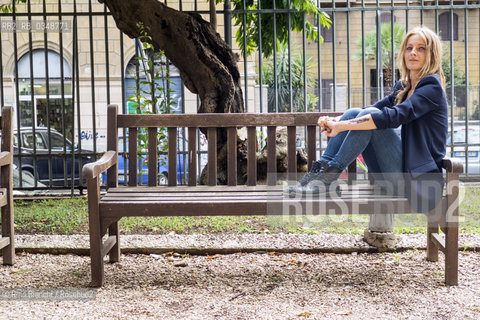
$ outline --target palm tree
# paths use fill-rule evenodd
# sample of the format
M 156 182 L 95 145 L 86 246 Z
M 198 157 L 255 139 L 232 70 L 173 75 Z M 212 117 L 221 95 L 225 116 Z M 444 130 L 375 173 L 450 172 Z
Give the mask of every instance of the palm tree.
M 305 103 L 308 111 L 313 111 L 318 101 L 318 97 L 311 92 L 315 82 L 315 75 L 313 71 L 313 65 L 309 57 L 304 59 L 302 54 L 296 55 L 289 60 L 289 52 L 287 47 L 282 47 L 277 54 L 276 65 L 276 77 L 275 77 L 273 65 L 273 59 L 263 65 L 263 84 L 268 85 L 268 112 L 276 112 L 275 103 L 275 78 L 277 86 L 277 103 L 279 112 L 296 111 L 294 112 L 305 111 Z M 307 88 L 307 93 L 306 104 L 304 96 L 305 91 L 304 74 L 304 68 L 306 72 Z M 290 101 L 292 101 L 292 110 L 290 110 Z M 290 93 L 290 80 L 292 90 Z
M 393 37 L 392 34 L 392 27 L 391 23 L 385 23 L 381 25 L 381 41 L 382 67 L 384 71 L 384 85 L 389 87 L 392 82 L 393 77 L 392 58 L 396 59 L 401 42 L 405 33 L 405 27 L 398 24 L 393 24 Z M 376 60 L 377 56 L 377 32 L 375 30 L 365 35 L 364 39 L 365 45 L 364 58 L 367 60 Z M 362 39 L 361 37 L 357 39 L 357 45 L 360 49 L 354 54 L 354 58 L 358 59 L 362 59 Z M 392 39 L 394 39 L 394 55 L 392 52 Z

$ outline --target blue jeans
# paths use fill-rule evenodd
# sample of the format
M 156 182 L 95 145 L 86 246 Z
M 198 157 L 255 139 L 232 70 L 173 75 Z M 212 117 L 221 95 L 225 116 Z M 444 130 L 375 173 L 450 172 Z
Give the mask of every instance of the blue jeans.
M 345 131 L 330 139 L 326 149 L 320 160 L 326 160 L 330 164 L 343 170 L 361 154 L 362 154 L 370 173 L 378 173 L 374 178 L 378 181 L 389 181 L 394 188 L 393 192 L 397 193 L 397 185 L 402 179 L 402 173 L 403 169 L 402 160 L 402 147 L 401 138 L 393 128 L 378 130 L 359 130 Z M 340 120 L 348 120 L 368 114 L 381 111 L 372 107 L 364 109 L 354 108 L 348 110 L 341 116 Z

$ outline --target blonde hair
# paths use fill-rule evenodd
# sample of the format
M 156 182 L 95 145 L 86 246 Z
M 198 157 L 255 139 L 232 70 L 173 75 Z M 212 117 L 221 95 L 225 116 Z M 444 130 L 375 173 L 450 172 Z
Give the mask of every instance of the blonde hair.
M 440 79 L 442 87 L 445 89 L 445 77 L 442 68 L 441 57 L 442 59 L 442 45 L 440 39 L 437 34 L 425 26 L 415 28 L 408 33 L 407 33 L 402 42 L 397 59 L 400 72 L 400 76 L 403 81 L 403 88 L 397 95 L 396 100 L 397 104 L 401 102 L 410 89 L 415 88 L 419 81 L 428 75 L 437 74 Z M 425 64 L 421 69 L 415 83 L 412 83 L 412 80 L 410 76 L 410 70 L 407 69 L 405 59 L 405 52 L 409 38 L 414 35 L 420 36 L 426 45 L 426 55 Z

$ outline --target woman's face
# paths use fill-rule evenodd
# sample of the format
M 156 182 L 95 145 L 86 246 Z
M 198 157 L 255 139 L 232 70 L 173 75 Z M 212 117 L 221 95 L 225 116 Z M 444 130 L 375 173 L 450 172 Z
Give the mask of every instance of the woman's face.
M 424 66 L 426 58 L 426 45 L 423 39 L 419 35 L 413 34 L 415 35 L 410 36 L 407 42 L 406 49 L 404 55 L 404 59 L 406 66 L 408 70 L 415 73 L 419 71 Z

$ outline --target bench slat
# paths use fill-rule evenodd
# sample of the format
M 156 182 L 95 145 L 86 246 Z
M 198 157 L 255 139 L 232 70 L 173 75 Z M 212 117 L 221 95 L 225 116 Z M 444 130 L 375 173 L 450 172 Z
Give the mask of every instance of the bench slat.
M 177 128 L 170 128 L 169 126 L 168 131 L 168 186 L 177 186 Z M 157 167 L 158 169 L 158 164 Z
M 207 198 L 197 201 L 185 201 L 181 199 L 174 201 L 166 201 L 163 197 L 161 201 L 122 201 L 100 202 L 99 207 L 103 218 L 109 218 L 131 216 L 214 216 L 219 215 L 236 216 L 240 215 L 244 216 L 257 215 L 289 215 L 293 214 L 298 215 L 310 214 L 319 215 L 342 213 L 357 214 L 369 214 L 378 208 L 375 199 L 366 200 L 359 203 L 355 201 L 350 202 L 346 201 L 341 202 L 330 199 L 321 201 L 287 200 L 275 200 L 261 201 L 249 199 L 239 200 L 238 199 L 218 201 L 212 201 Z M 408 212 L 409 205 L 407 199 L 391 199 L 389 208 L 392 213 L 401 213 Z
M 128 184 L 129 186 L 133 186 L 137 185 L 137 162 L 138 164 L 137 155 L 137 138 L 138 140 L 137 132 L 137 128 L 129 128 L 129 134 L 128 147 L 129 152 L 128 157 L 129 161 L 128 168 L 129 180 Z
M 247 127 L 247 186 L 255 186 L 257 182 L 257 171 L 256 150 L 257 143 L 256 134 L 256 127 Z
M 195 186 L 197 181 L 197 161 L 196 157 L 197 153 L 197 128 L 193 127 L 189 127 L 188 130 L 188 186 Z
M 148 130 L 148 186 L 156 186 L 158 179 L 158 168 L 157 147 L 158 149 L 157 140 L 157 127 L 149 127 Z
M 296 180 L 297 165 L 296 152 L 296 127 L 292 126 L 288 126 L 290 127 L 287 127 L 287 168 L 288 174 L 287 179 L 290 180 Z
M 238 114 L 218 114 L 214 113 L 206 114 L 160 114 L 139 115 L 135 114 L 123 115 L 118 115 L 118 127 L 194 127 L 203 128 L 214 127 L 216 128 L 258 126 L 317 126 L 317 119 L 321 116 L 329 116 L 333 117 L 343 114 L 339 112 L 306 112 L 304 113 L 275 113 L 268 114 L 244 113 L 239 118 Z
M 136 192 L 144 194 L 147 193 L 172 193 L 181 192 L 186 193 L 193 192 L 191 193 L 206 192 L 223 192 L 227 191 L 236 192 L 268 191 L 277 191 L 282 192 L 284 187 L 280 185 L 271 186 L 265 185 L 247 186 L 243 185 L 231 186 L 204 186 L 200 185 L 194 187 L 184 186 L 168 187 L 164 186 L 152 187 L 144 186 L 111 188 L 108 190 L 108 194 L 128 192 Z M 368 191 L 372 192 L 377 188 L 367 183 L 361 183 L 349 186 L 344 182 L 341 186 L 342 192 L 355 192 Z
M 268 126 L 267 129 L 267 185 L 276 185 L 276 174 L 277 170 L 276 155 L 276 126 Z
M 227 128 L 227 154 L 228 186 L 235 186 L 237 183 L 237 133 L 236 128 Z
M 118 152 L 118 138 L 117 115 L 118 113 L 116 105 L 109 105 L 107 108 L 107 151 L 114 151 Z M 117 163 L 111 167 L 107 171 L 107 183 L 108 187 L 116 187 L 118 184 L 118 160 Z
M 307 129 L 307 160 L 308 170 L 309 172 L 312 166 L 312 162 L 316 160 L 316 126 L 308 126 Z
M 207 132 L 208 146 L 208 186 L 216 186 L 217 182 L 217 128 L 208 128 Z

